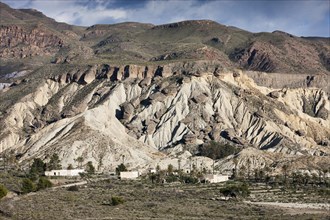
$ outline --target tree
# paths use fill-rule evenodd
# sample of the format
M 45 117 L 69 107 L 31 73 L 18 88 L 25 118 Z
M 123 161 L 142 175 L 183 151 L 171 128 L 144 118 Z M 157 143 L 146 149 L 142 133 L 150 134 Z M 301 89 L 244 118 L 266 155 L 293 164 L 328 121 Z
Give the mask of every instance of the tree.
M 62 169 L 61 162 L 59 158 L 58 154 L 54 153 L 51 157 L 50 161 L 47 165 L 49 166 L 47 166 L 48 170 L 55 170 Z
M 327 168 L 325 168 L 322 170 L 323 174 L 323 179 L 325 184 L 327 184 L 327 174 L 329 171 L 329 169 Z
M 167 169 L 167 173 L 170 174 L 172 174 L 174 169 L 172 164 L 169 164 Z
M 73 169 L 73 165 L 71 164 L 69 164 L 67 168 L 68 170 L 72 170 Z
M 239 177 L 243 179 L 245 179 L 246 171 L 246 167 L 243 165 L 242 165 L 239 170 Z
M 154 184 L 154 183 L 157 178 L 157 175 L 159 174 L 151 173 L 150 172 L 149 176 L 151 180 L 152 184 Z
M 120 175 L 120 172 L 128 171 L 127 170 L 126 166 L 122 163 L 121 164 L 117 166 L 116 170 L 116 174 L 119 175 Z
M 86 172 L 89 174 L 94 174 L 95 172 L 95 167 L 93 165 L 92 161 L 88 161 L 86 167 Z
M 78 163 L 78 167 L 81 168 L 82 166 L 83 161 L 84 163 L 84 158 L 81 156 L 76 159 L 76 160 Z
M 26 194 L 27 193 L 36 191 L 36 185 L 32 182 L 33 181 L 27 178 L 25 178 L 22 180 L 22 184 L 21 187 L 22 193 Z
M 287 179 L 289 167 L 287 164 L 285 164 L 282 166 L 282 170 L 284 174 L 284 184 L 288 183 L 287 182 Z
M 232 176 L 234 179 L 237 178 L 237 173 L 238 159 L 239 158 L 235 157 L 233 159 L 234 166 L 232 174 Z
M 156 173 L 159 173 L 160 171 L 160 166 L 158 164 L 156 167 Z
M 29 176 L 32 180 L 35 180 L 40 176 L 44 175 L 44 173 L 46 169 L 46 164 L 39 158 L 35 158 L 32 164 L 30 169 Z
M 247 160 L 247 172 L 248 180 L 250 180 L 250 176 L 251 166 L 252 163 L 249 157 Z
M 6 196 L 8 192 L 7 188 L 3 185 L 0 184 L 0 199 Z

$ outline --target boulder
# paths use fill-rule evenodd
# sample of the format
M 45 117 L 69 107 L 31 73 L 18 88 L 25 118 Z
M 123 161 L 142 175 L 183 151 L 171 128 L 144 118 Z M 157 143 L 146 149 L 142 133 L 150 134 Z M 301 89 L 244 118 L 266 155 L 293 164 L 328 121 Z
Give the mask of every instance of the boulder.
M 185 134 L 183 137 L 183 141 L 184 139 L 185 144 L 195 144 L 196 142 L 196 136 L 193 134 L 192 133 L 188 133 L 189 134 Z
M 300 129 L 296 131 L 296 134 L 299 136 L 305 136 L 306 134 L 306 132 L 304 130 Z
M 132 114 L 134 111 L 134 106 L 130 103 L 126 103 L 124 104 L 123 104 L 121 108 L 122 108 L 123 115 L 123 119 L 129 119 Z
M 152 81 L 151 77 L 148 77 L 144 78 L 144 79 L 140 81 L 139 86 L 143 88 L 150 85 L 151 83 L 151 79 Z
M 280 93 L 278 91 L 274 91 L 269 93 L 269 97 L 276 99 L 280 97 Z
M 201 104 L 206 102 L 207 98 L 208 97 L 204 94 L 199 94 L 201 95 L 194 96 L 192 99 L 192 101 L 198 104 L 199 102 Z
M 233 73 L 233 77 L 235 77 L 235 78 L 240 76 L 241 75 L 241 71 L 237 70 L 234 70 Z

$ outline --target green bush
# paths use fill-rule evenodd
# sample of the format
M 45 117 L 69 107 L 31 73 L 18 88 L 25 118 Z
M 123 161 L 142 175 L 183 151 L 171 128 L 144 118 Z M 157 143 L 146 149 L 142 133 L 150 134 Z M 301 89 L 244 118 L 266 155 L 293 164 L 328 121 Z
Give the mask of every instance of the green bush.
M 124 199 L 120 197 L 114 196 L 112 197 L 111 198 L 111 204 L 114 206 L 121 204 L 125 203 L 124 202 Z
M 75 185 L 68 187 L 68 189 L 66 190 L 71 191 L 79 191 L 79 189 L 77 185 Z
M 8 192 L 7 188 L 3 185 L 0 184 L 0 199 L 6 196 Z
M 172 174 L 171 174 L 167 176 L 166 177 L 165 179 L 167 183 L 175 182 L 178 181 L 178 177 Z
M 25 178 L 24 180 L 23 178 L 21 189 L 23 194 L 36 191 L 36 184 L 35 186 L 34 182 L 27 178 Z
M 181 181 L 188 184 L 195 184 L 199 182 L 199 179 L 193 176 L 183 175 L 185 176 L 181 176 Z
M 37 185 L 37 190 L 39 190 L 49 188 L 53 186 L 52 182 L 48 179 L 45 177 L 40 177 L 38 182 Z
M 246 197 L 250 195 L 250 191 L 247 184 L 245 183 L 241 183 L 237 184 L 229 185 L 225 187 L 220 189 L 220 193 L 224 195 L 226 197 L 230 196 L 232 197 L 236 197 L 240 196 L 242 197 Z
M 239 152 L 239 150 L 237 147 L 227 144 L 223 144 L 213 141 L 212 141 L 207 145 L 203 145 L 199 148 L 200 154 L 201 156 L 205 156 L 214 159 L 220 159 L 224 158 L 228 156 Z

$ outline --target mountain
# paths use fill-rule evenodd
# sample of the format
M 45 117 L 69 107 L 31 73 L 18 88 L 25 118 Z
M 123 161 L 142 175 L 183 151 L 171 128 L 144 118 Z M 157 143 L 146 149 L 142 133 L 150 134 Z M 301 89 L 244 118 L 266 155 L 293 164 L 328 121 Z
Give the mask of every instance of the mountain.
M 187 21 L 161 25 L 146 24 L 131 22 L 107 25 L 94 25 L 90 27 L 79 27 L 57 22 L 32 9 L 12 9 L 1 2 L 0 37 L 1 41 L 0 50 L 0 153 L 14 155 L 23 167 L 36 157 L 48 160 L 53 153 L 58 153 L 64 166 L 75 164 L 78 156 L 97 164 L 100 169 L 110 170 L 124 161 L 129 168 L 165 167 L 169 164 L 189 168 L 192 158 L 208 168 L 214 163 L 211 158 L 216 159 L 216 168 L 230 173 L 237 157 L 238 168 L 248 164 L 253 168 L 273 167 L 275 173 L 286 163 L 294 170 L 305 169 L 316 169 L 329 165 L 330 127 L 329 77 L 330 49 L 329 38 L 314 38 L 298 37 L 279 31 L 271 33 L 252 33 L 233 27 L 225 26 L 209 20 Z M 221 159 L 215 154 L 207 154 L 213 140 L 221 147 L 231 146 L 240 152 Z

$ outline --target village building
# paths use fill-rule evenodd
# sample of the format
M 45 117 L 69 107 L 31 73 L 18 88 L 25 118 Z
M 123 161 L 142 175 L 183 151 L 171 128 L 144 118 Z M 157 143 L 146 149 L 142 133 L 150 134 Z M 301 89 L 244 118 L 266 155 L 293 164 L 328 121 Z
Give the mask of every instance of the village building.
M 45 176 L 79 176 L 81 172 L 82 173 L 83 173 L 86 171 L 83 169 L 73 169 L 69 170 L 57 170 L 45 171 Z
M 228 181 L 230 176 L 229 175 L 213 174 L 206 174 L 204 177 L 206 182 L 212 183 L 216 183 Z
M 123 171 L 125 172 L 120 172 L 120 179 L 135 179 L 139 177 L 139 172 L 137 171 Z

